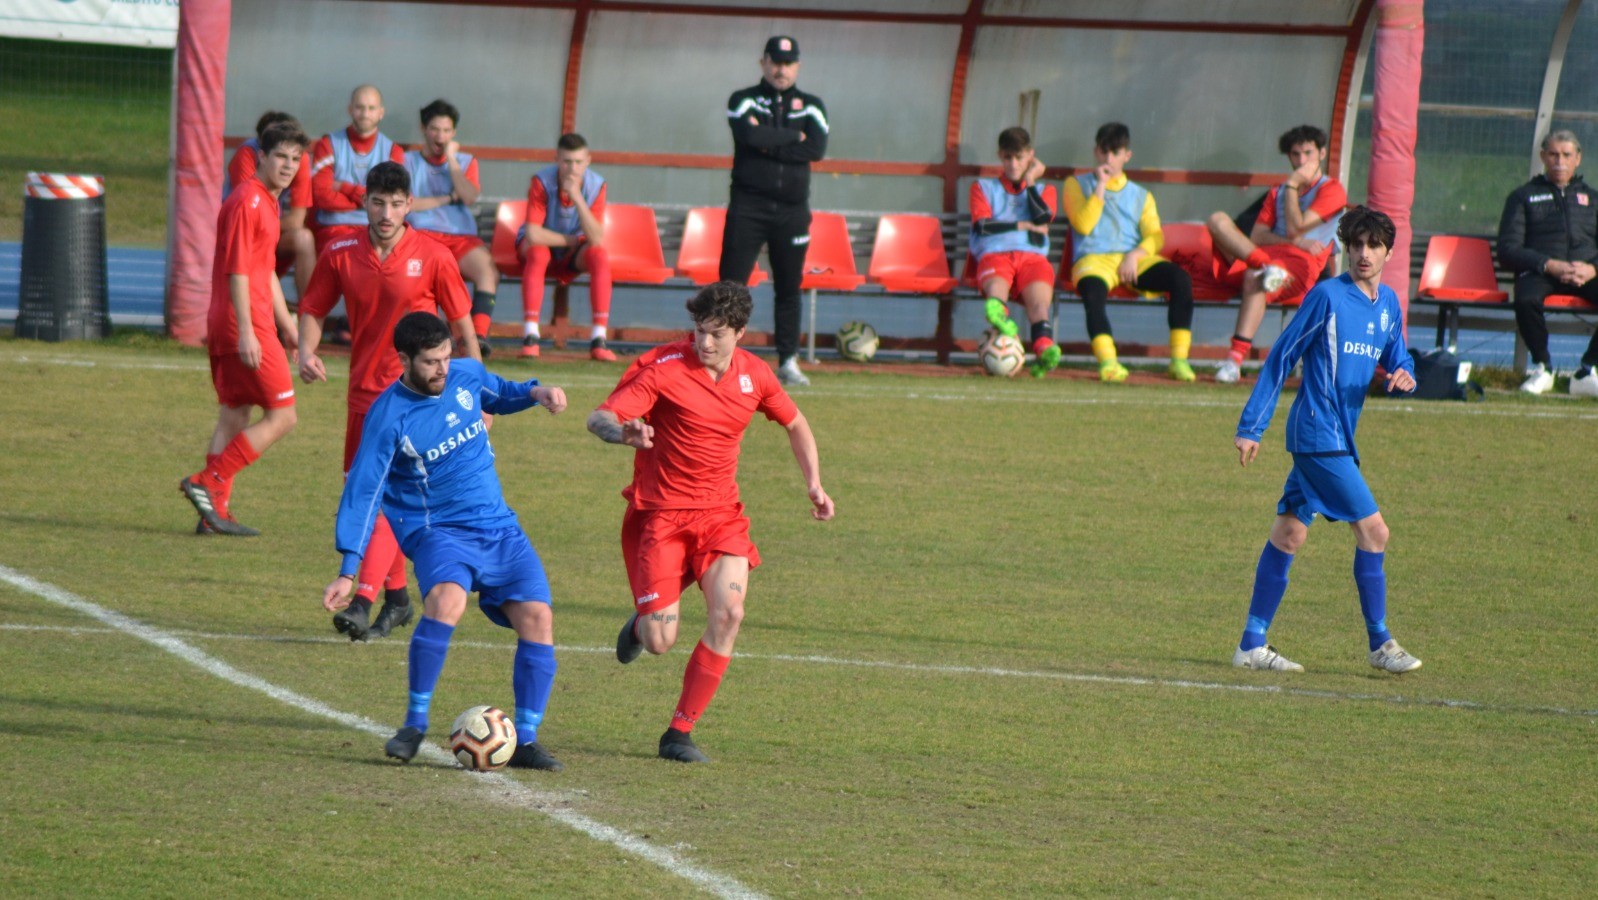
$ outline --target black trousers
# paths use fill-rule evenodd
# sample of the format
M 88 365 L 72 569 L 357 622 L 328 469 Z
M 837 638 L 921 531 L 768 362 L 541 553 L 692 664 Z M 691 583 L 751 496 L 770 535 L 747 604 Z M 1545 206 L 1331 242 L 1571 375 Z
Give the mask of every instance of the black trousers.
M 774 341 L 779 361 L 785 361 L 798 353 L 800 330 L 800 286 L 807 249 L 811 213 L 807 204 L 787 204 L 734 191 L 729 204 L 719 266 L 719 279 L 746 284 L 762 246 L 767 247 L 775 296 L 775 320 Z
M 1187 272 L 1169 261 L 1164 261 L 1147 268 L 1132 286 L 1141 291 L 1166 293 L 1168 297 L 1168 327 L 1172 329 L 1190 329 L 1193 317 L 1193 299 L 1191 279 Z M 1087 277 L 1076 283 L 1076 291 L 1082 298 L 1089 338 L 1112 334 L 1106 308 L 1109 288 L 1105 281 L 1097 277 Z
M 1575 295 L 1598 304 L 1598 278 L 1578 287 L 1554 280 L 1541 273 L 1528 271 L 1517 274 L 1514 286 L 1514 305 L 1518 329 L 1533 361 L 1551 367 L 1551 359 L 1548 348 L 1549 338 L 1545 315 L 1542 306 L 1543 299 L 1551 294 Z M 1584 366 L 1598 365 L 1598 331 L 1595 332 L 1581 360 Z

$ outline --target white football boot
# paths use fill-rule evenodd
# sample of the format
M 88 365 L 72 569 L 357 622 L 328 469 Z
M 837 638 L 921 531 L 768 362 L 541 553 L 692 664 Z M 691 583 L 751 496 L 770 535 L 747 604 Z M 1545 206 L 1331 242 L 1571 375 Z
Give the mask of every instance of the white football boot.
M 1527 377 L 1520 387 L 1520 391 L 1531 394 L 1538 395 L 1545 393 L 1554 386 L 1554 374 L 1541 363 L 1537 363 L 1527 370 Z
M 1582 397 L 1598 397 L 1598 368 L 1590 368 L 1585 378 L 1572 377 L 1570 381 L 1569 390 L 1570 395 Z
M 1214 376 L 1216 382 L 1230 384 L 1238 382 L 1240 378 L 1240 365 L 1228 357 L 1218 365 Z
M 779 366 L 777 373 L 779 381 L 783 384 L 798 386 L 807 386 L 811 383 L 809 378 L 803 374 L 798 365 L 797 356 L 790 357 Z
M 1247 651 L 1240 649 L 1235 650 L 1232 660 L 1233 667 L 1249 669 L 1294 672 L 1304 672 L 1303 666 L 1279 654 L 1274 647 L 1267 644 Z
M 1369 662 L 1372 667 L 1394 673 L 1405 673 L 1421 668 L 1423 661 L 1411 655 L 1394 640 L 1389 638 L 1381 647 L 1369 653 Z
M 1261 281 L 1262 289 L 1268 294 L 1275 293 L 1287 285 L 1291 280 L 1291 276 L 1286 269 L 1276 265 L 1267 265 L 1261 269 Z

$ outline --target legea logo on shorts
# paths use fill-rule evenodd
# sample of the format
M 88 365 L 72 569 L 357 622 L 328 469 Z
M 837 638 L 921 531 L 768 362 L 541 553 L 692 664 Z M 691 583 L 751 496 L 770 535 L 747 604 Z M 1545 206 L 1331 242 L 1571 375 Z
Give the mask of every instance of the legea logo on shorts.
M 658 592 L 653 592 L 637 598 L 635 602 L 638 605 L 643 605 L 652 602 L 657 599 L 659 596 Z
M 407 275 L 411 277 L 419 277 L 422 273 L 422 261 L 418 259 L 409 259 L 407 262 Z

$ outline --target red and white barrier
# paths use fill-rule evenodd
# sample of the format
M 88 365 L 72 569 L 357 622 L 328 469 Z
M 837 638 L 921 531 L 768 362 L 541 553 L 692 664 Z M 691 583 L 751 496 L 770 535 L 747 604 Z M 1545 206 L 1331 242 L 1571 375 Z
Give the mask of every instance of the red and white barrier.
M 104 195 L 104 177 L 95 175 L 29 172 L 26 177 L 25 186 L 25 193 L 27 197 L 46 199 L 85 199 Z

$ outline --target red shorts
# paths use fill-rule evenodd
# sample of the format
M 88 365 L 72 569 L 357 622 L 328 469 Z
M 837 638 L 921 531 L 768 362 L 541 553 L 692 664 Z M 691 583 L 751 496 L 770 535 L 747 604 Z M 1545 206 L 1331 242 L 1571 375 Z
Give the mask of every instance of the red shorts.
M 461 235 L 416 229 L 421 233 L 439 242 L 448 248 L 457 262 L 476 249 L 485 246 L 479 238 L 473 235 Z
M 1009 299 L 1019 299 L 1024 288 L 1033 283 L 1041 282 L 1052 287 L 1055 276 L 1054 269 L 1045 256 L 1035 253 L 1012 251 L 985 254 L 978 260 L 977 283 L 979 287 L 992 278 L 1001 278 L 1009 282 Z
M 319 258 L 328 245 L 339 240 L 349 238 L 358 238 L 367 226 L 353 225 L 324 225 L 313 230 L 313 234 L 316 252 Z
M 1267 301 L 1292 305 L 1298 303 L 1318 279 L 1324 265 L 1317 265 L 1318 260 L 1299 248 L 1285 243 L 1258 248 L 1271 259 L 1271 263 L 1287 271 L 1291 279 L 1285 287 L 1267 297 Z M 1212 255 L 1207 260 L 1208 266 L 1203 259 L 1187 260 L 1183 268 L 1190 273 L 1195 294 L 1210 293 L 1236 294 L 1241 289 L 1248 266 L 1244 260 L 1228 261 L 1218 255 Z
M 257 406 L 267 409 L 294 406 L 294 390 L 284 349 L 275 336 L 269 341 L 262 340 L 262 358 L 259 368 L 252 370 L 246 367 L 237 353 L 211 355 L 210 360 L 213 383 L 220 404 L 227 407 Z
M 746 557 L 752 570 L 760 564 L 759 552 L 749 537 L 749 523 L 742 504 L 710 509 L 674 510 L 637 510 L 630 506 L 623 520 L 622 547 L 637 613 L 644 616 L 679 602 L 682 591 L 702 578 L 720 556 Z

